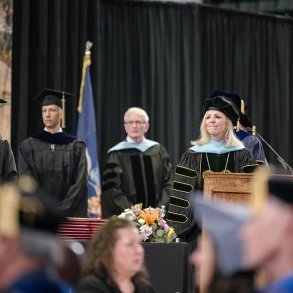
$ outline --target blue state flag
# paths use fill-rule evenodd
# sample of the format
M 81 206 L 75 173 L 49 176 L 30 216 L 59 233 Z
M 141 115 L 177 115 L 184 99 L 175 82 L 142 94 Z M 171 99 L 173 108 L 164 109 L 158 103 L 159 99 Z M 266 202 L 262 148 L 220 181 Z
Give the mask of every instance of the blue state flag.
M 97 152 L 97 141 L 96 128 L 95 111 L 93 99 L 93 95 L 90 71 L 91 60 L 90 55 L 90 51 L 87 51 L 84 57 L 83 64 L 82 77 L 80 91 L 80 95 L 78 109 L 78 118 L 77 137 L 82 140 L 86 143 L 86 153 L 88 169 L 88 217 L 101 217 L 100 196 L 101 192 L 100 175 Z

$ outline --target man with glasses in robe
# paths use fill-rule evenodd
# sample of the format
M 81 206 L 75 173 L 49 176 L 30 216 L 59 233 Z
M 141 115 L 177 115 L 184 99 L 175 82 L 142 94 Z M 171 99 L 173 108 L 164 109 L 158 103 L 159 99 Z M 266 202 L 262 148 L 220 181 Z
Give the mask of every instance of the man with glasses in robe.
M 125 140 L 112 147 L 107 153 L 103 170 L 102 191 L 101 199 L 102 209 L 102 218 L 108 218 L 114 215 L 118 215 L 126 209 L 138 203 L 142 203 L 143 208 L 151 207 L 157 207 L 168 204 L 170 196 L 172 173 L 171 165 L 168 154 L 164 146 L 155 141 L 144 138 L 149 128 L 149 118 L 146 112 L 142 108 L 132 107 L 127 110 L 124 116 L 124 126 L 127 136 Z

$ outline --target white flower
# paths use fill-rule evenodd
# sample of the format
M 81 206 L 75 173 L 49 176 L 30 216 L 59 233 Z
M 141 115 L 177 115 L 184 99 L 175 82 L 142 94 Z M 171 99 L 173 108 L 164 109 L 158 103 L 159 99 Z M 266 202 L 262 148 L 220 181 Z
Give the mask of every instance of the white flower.
M 126 210 L 117 217 L 119 218 L 123 218 L 127 219 L 131 221 L 134 221 L 136 219 L 136 215 L 134 214 L 132 210 Z

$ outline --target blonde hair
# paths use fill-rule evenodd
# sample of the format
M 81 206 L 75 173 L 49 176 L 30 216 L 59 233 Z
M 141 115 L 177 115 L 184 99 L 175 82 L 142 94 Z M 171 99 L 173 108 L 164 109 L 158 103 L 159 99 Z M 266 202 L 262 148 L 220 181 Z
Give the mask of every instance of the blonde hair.
M 223 113 L 225 117 L 227 129 L 224 140 L 224 146 L 228 147 L 237 146 L 244 146 L 242 142 L 238 139 L 234 133 L 234 130 L 232 122 L 227 116 Z M 203 145 L 207 143 L 210 139 L 209 133 L 208 133 L 205 125 L 206 115 L 207 117 L 207 112 L 206 112 L 202 120 L 200 127 L 200 134 L 199 139 L 191 141 L 192 146 L 193 145 Z
M 126 122 L 128 116 L 132 114 L 136 114 L 142 117 L 143 117 L 144 122 L 148 123 L 149 122 L 149 118 L 146 112 L 146 111 L 141 108 L 137 107 L 132 107 L 130 108 L 125 112 L 124 117 L 124 122 Z

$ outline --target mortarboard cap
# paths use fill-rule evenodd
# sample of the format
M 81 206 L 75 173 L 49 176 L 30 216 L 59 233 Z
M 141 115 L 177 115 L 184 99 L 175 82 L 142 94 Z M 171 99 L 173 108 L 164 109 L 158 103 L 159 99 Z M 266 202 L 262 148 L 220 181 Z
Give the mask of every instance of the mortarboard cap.
M 232 121 L 233 125 L 236 125 L 239 118 L 239 114 L 238 111 L 234 105 L 229 101 L 224 98 L 226 97 L 217 96 L 215 97 L 206 99 L 204 103 L 204 113 L 205 113 L 209 110 L 217 110 L 223 113 Z
M 241 124 L 245 127 L 249 127 L 252 128 L 252 125 L 248 117 L 245 113 L 246 109 L 247 111 L 247 107 L 245 104 L 243 99 L 241 99 L 239 95 L 235 93 L 221 90 L 216 90 L 211 96 L 211 98 L 218 97 L 223 97 L 227 100 L 231 102 L 236 108 L 239 114 L 239 120 Z
M 41 101 L 42 105 L 42 106 L 55 105 L 56 105 L 63 110 L 62 123 L 62 128 L 66 127 L 65 126 L 65 106 L 66 98 L 70 97 L 74 97 L 74 95 L 73 94 L 62 91 L 55 90 L 46 88 L 35 96 L 33 100 Z
M 271 166 L 271 170 L 265 166 L 261 166 L 253 175 L 251 183 L 251 205 L 252 209 L 255 214 L 259 214 L 263 209 L 266 204 L 269 197 L 273 197 L 280 200 L 286 204 L 293 205 L 293 176 L 284 174 L 273 166 Z
M 226 276 L 236 273 L 244 269 L 243 255 L 242 250 L 242 242 L 240 236 L 240 232 L 241 228 L 250 218 L 251 213 L 248 207 L 234 203 L 217 200 L 206 199 L 202 197 L 201 193 L 198 192 L 194 197 L 193 204 L 194 215 L 197 222 L 207 231 L 211 238 L 216 252 L 216 261 L 221 273 Z

